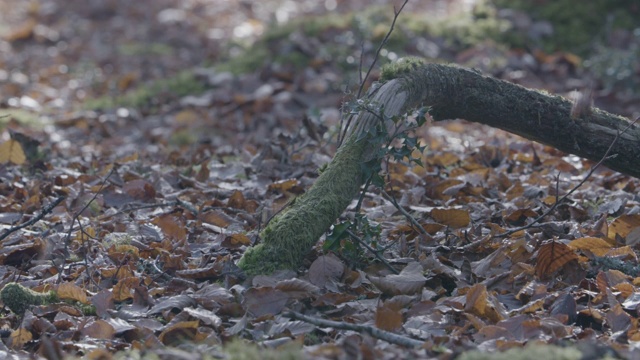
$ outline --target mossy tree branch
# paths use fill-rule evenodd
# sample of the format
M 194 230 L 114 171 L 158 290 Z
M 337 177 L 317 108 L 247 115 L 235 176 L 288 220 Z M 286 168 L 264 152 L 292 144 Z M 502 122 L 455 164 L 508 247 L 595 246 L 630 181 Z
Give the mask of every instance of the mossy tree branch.
M 380 125 L 382 112 L 388 129 L 395 127 L 391 119 L 419 106 L 428 106 L 432 117 L 436 120 L 460 118 L 493 126 L 554 147 L 562 151 L 597 161 L 601 159 L 615 138 L 630 123 L 627 119 L 593 108 L 578 117 L 571 117 L 572 103 L 566 99 L 482 75 L 475 71 L 455 66 L 419 63 L 414 59 L 383 71 L 383 79 L 390 80 L 374 91 L 369 104 L 380 106 L 381 112 L 362 111 L 344 143 L 332 161 L 309 191 L 272 220 L 262 233 L 263 243 L 247 251 L 238 265 L 250 274 L 266 273 L 283 268 L 296 269 L 310 249 L 346 208 L 359 191 L 364 181 L 364 164 L 374 158 L 383 142 L 371 135 L 374 128 Z M 610 168 L 635 177 L 640 177 L 640 128 L 635 125 L 620 135 L 608 158 L 603 163 Z

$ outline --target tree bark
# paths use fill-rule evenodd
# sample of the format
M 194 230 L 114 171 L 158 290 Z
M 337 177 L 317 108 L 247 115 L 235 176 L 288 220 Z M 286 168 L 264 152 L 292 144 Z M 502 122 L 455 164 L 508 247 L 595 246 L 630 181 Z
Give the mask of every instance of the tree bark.
M 621 133 L 630 123 L 628 119 L 594 108 L 589 109 L 579 116 L 571 116 L 572 103 L 566 99 L 482 75 L 474 71 L 450 65 L 428 64 L 418 66 L 414 64 L 397 72 L 397 77 L 385 83 L 372 94 L 371 103 L 383 108 L 386 119 L 402 115 L 419 106 L 428 106 L 434 120 L 454 119 L 458 118 L 489 125 L 591 160 L 600 161 L 617 135 L 618 139 L 603 164 L 622 173 L 640 178 L 640 127 L 634 126 Z M 297 269 L 310 249 L 346 208 L 359 191 L 363 181 L 363 164 L 373 158 L 382 144 L 369 135 L 372 129 L 381 122 L 379 114 L 367 111 L 361 111 L 345 142 L 340 148 L 332 161 L 309 190 L 269 223 L 261 235 L 263 243 L 248 250 L 238 264 L 249 274 L 267 273 L 280 268 Z M 389 119 L 385 125 L 389 129 L 395 126 Z

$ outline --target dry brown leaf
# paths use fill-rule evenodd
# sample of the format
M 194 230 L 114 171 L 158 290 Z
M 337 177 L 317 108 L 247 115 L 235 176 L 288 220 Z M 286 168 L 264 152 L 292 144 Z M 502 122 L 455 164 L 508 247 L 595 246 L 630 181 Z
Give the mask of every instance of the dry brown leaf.
M 394 309 L 386 304 L 381 306 L 376 309 L 375 318 L 375 326 L 380 329 L 393 332 L 401 329 L 403 322 L 403 317 L 401 313 L 398 309 Z
M 114 301 L 121 302 L 126 300 L 133 299 L 133 289 L 140 283 L 140 279 L 136 277 L 130 277 L 119 280 L 118 282 L 113 288 L 112 290 Z
M 573 260 L 578 260 L 578 257 L 570 247 L 560 242 L 554 241 L 550 241 L 540 247 L 536 263 L 536 275 L 540 278 L 545 278 L 551 275 L 568 263 Z
M 232 221 L 226 214 L 215 211 L 210 211 L 203 214 L 200 214 L 199 217 L 203 222 L 214 225 L 223 228 L 227 228 Z
M 615 239 L 617 235 L 624 239 L 625 239 L 630 232 L 634 229 L 640 226 L 640 214 L 636 214 L 632 215 L 622 215 L 614 220 L 609 224 L 608 231 L 608 238 Z
M 25 344 L 33 339 L 32 333 L 28 330 L 22 327 L 21 327 L 16 330 L 12 332 L 9 339 L 10 343 L 10 347 L 14 349 L 22 349 Z
M 188 307 L 183 310 L 191 316 L 202 321 L 204 324 L 212 326 L 217 329 L 222 323 L 222 320 L 216 314 L 211 311 L 200 308 L 196 308 Z
M 466 294 L 465 311 L 469 312 L 480 317 L 485 317 L 485 310 L 488 305 L 487 302 L 488 295 L 487 290 L 485 285 L 481 284 L 476 284 L 470 288 Z
M 468 226 L 470 222 L 470 216 L 468 210 L 454 209 L 433 209 L 430 214 L 433 219 L 437 222 L 444 225 L 449 226 L 453 228 L 460 228 Z
M 172 324 L 171 324 L 164 330 L 160 334 L 158 338 L 163 344 L 169 346 L 173 345 L 175 346 L 186 341 L 191 341 L 195 340 L 199 324 L 199 320 L 192 321 L 184 321 Z
M 57 289 L 57 293 L 59 298 L 65 300 L 71 300 L 80 302 L 84 304 L 89 304 L 89 301 L 87 297 L 86 293 L 83 289 L 76 285 L 72 283 L 68 282 L 64 282 L 59 285 Z
M 165 235 L 166 236 L 178 240 L 182 240 L 186 239 L 186 230 L 185 226 L 181 221 L 177 219 L 171 214 L 164 214 L 155 218 L 152 222 L 154 224 L 161 228 Z
M 607 321 L 606 323 L 610 328 L 613 333 L 621 331 L 627 331 L 632 324 L 632 319 L 630 315 L 626 313 L 620 304 L 616 304 L 612 309 L 607 312 L 605 316 Z
M 91 338 L 103 340 L 110 340 L 114 338 L 115 334 L 115 330 L 112 325 L 107 322 L 103 320 L 99 319 L 82 328 L 81 333 L 83 335 Z
M 369 280 L 381 291 L 387 295 L 399 295 L 403 294 L 410 295 L 419 293 L 423 289 L 426 279 L 423 275 L 423 270 L 422 265 L 418 262 L 411 262 L 404 268 L 400 274 L 396 275 L 389 275 L 381 277 L 369 276 Z
M 251 245 L 251 240 L 246 234 L 242 234 L 238 233 L 239 234 L 233 234 L 229 236 L 226 236 L 224 240 L 222 241 L 221 246 L 228 249 L 237 249 L 243 246 L 247 246 Z
M 145 202 L 149 202 L 156 198 L 156 191 L 152 184 L 142 179 L 137 179 L 128 182 L 124 184 L 122 188 L 123 192 L 130 196 L 134 199 L 139 200 Z
M 249 288 L 244 294 L 243 306 L 245 307 L 246 311 L 256 317 L 260 317 L 268 314 L 275 315 L 280 313 L 284 308 L 290 298 L 289 295 L 277 289 L 270 287 L 262 287 L 258 288 Z
M 229 198 L 227 202 L 227 206 L 233 208 L 240 209 L 244 209 L 245 205 L 245 199 L 241 191 L 235 190 Z
M 601 257 L 611 250 L 612 245 L 603 239 L 591 237 L 584 237 L 571 241 L 568 245 L 572 248 L 578 250 L 587 250 L 597 256 Z
M 289 179 L 287 180 L 283 180 L 275 182 L 267 187 L 269 191 L 274 192 L 285 193 L 290 192 L 295 194 L 299 194 L 303 192 L 303 189 L 298 179 Z
M 318 257 L 311 265 L 309 269 L 309 279 L 311 283 L 321 288 L 338 291 L 337 290 L 335 283 L 339 282 L 344 272 L 346 267 L 339 258 L 332 254 L 329 254 Z
M 296 278 L 289 279 L 280 281 L 276 284 L 275 288 L 287 294 L 290 298 L 299 299 L 307 298 L 313 295 L 316 295 L 320 293 L 320 289 L 316 286 L 306 281 Z

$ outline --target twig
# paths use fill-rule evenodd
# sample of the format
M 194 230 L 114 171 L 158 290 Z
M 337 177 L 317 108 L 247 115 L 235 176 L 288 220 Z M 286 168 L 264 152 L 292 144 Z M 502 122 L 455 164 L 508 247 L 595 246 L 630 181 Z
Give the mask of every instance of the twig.
M 603 162 L 609 158 L 609 155 L 614 146 L 617 142 L 622 134 L 623 134 L 640 119 L 640 117 L 638 117 L 622 130 L 617 132 L 616 136 L 600 160 L 594 165 L 583 179 L 566 194 L 559 199 L 557 199 L 557 191 L 556 194 L 556 201 L 550 208 L 527 225 L 512 229 L 500 234 L 494 236 L 500 238 L 509 236 L 517 232 L 531 228 L 556 209 L 559 204 L 563 202 L 587 181 L 592 176 L 595 171 Z M 556 184 L 556 189 L 558 189 L 558 184 Z
M 359 333 L 365 333 L 377 339 L 383 340 L 393 344 L 411 348 L 418 348 L 423 346 L 425 342 L 408 337 L 383 330 L 374 327 L 356 324 L 327 320 L 309 316 L 293 311 L 287 311 L 282 314 L 283 317 L 289 318 L 295 320 L 300 320 L 321 327 L 329 327 L 337 329 L 355 331 Z
M 40 220 L 46 215 L 50 212 L 66 198 L 65 196 L 60 196 L 52 202 L 43 208 L 41 212 L 36 216 L 25 222 L 19 225 L 6 229 L 2 235 L 0 235 L 0 241 L 4 239 L 9 235 L 14 232 L 34 224 Z
M 88 252 L 85 246 L 84 235 L 90 237 L 88 233 L 83 229 L 82 223 L 79 219 L 80 215 L 84 212 L 97 197 L 105 186 L 108 180 L 116 169 L 113 166 L 102 182 L 99 189 L 95 193 L 89 201 L 78 211 L 74 215 L 69 229 L 66 236 L 65 243 L 65 253 L 68 253 L 68 247 L 70 242 L 71 236 L 73 229 L 73 225 L 77 220 L 82 235 L 79 237 L 82 241 L 82 247 L 84 251 L 84 262 L 87 269 L 90 268 L 87 257 L 88 257 Z M 63 271 L 59 271 L 58 276 L 58 282 L 62 282 L 62 277 Z M 92 276 L 89 276 L 89 279 L 100 289 L 101 289 L 100 285 L 95 282 Z
M 422 235 L 428 238 L 430 236 L 429 235 L 426 231 L 417 221 L 414 217 L 410 214 L 401 206 L 397 203 L 396 199 L 387 193 L 386 191 L 382 190 L 382 194 L 384 198 L 392 202 L 392 203 L 409 221 Z
M 361 245 L 376 256 L 387 268 L 395 274 L 399 274 L 400 272 L 391 265 L 388 262 L 381 254 L 380 251 L 373 248 L 350 230 L 346 230 L 350 237 L 355 240 Z
M 373 60 L 367 71 L 366 75 L 361 81 L 358 92 L 355 99 L 360 99 L 363 91 L 366 80 L 369 78 L 370 74 L 376 63 L 380 55 L 381 50 L 387 42 L 394 29 L 397 20 L 401 12 L 405 6 L 408 2 L 408 0 L 405 0 L 398 10 L 396 10 L 394 5 L 394 17 L 391 24 L 389 29 L 386 35 L 382 41 L 379 45 L 377 49 Z M 339 138 L 338 146 L 340 146 L 346 135 L 351 123 L 353 116 L 350 116 L 344 129 L 342 134 Z M 361 62 L 363 57 L 361 54 Z

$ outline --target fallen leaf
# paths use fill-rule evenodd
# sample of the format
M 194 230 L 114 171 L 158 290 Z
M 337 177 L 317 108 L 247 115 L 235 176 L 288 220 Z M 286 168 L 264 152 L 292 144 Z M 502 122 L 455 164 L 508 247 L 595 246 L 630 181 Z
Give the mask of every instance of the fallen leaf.
M 387 295 L 398 295 L 403 294 L 410 295 L 419 293 L 425 285 L 426 278 L 423 275 L 423 269 L 419 262 L 411 262 L 397 275 L 390 275 L 381 277 L 369 276 L 369 280 L 381 291 Z
M 0 163 L 5 163 L 10 162 L 17 165 L 23 165 L 26 161 L 26 156 L 19 142 L 12 139 L 0 144 Z
M 570 247 L 562 243 L 555 241 L 550 241 L 540 247 L 536 263 L 536 275 L 540 278 L 545 278 L 551 275 L 571 261 L 579 259 L 578 257 Z

